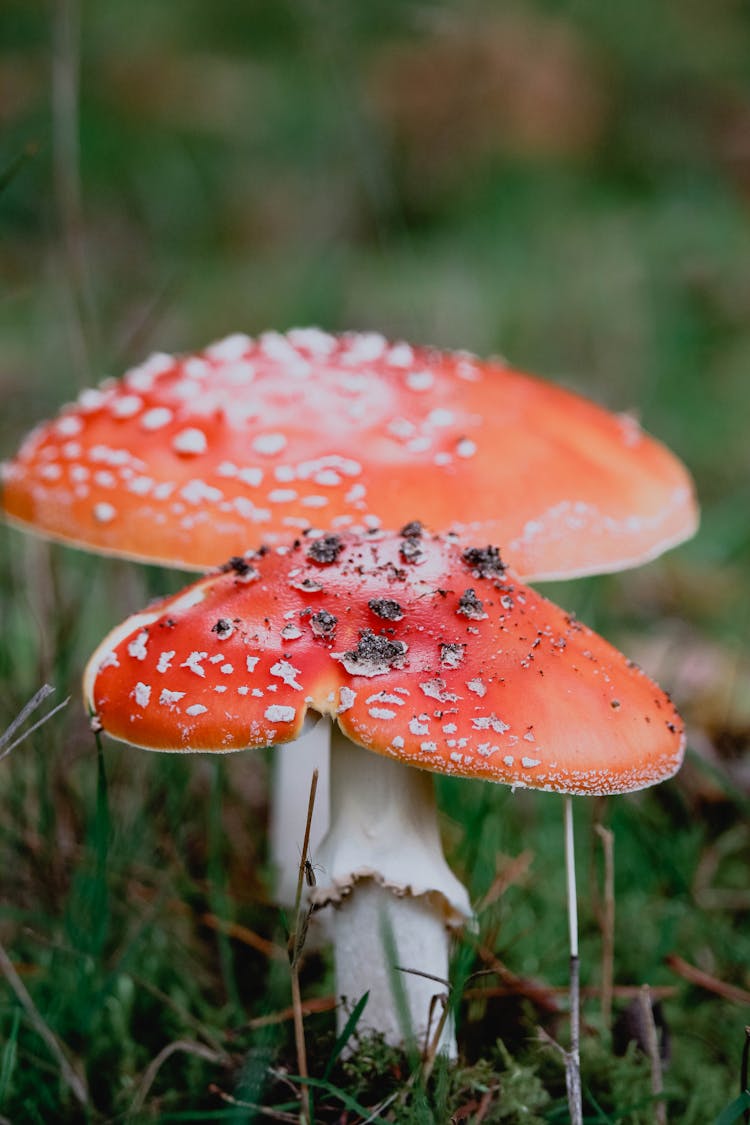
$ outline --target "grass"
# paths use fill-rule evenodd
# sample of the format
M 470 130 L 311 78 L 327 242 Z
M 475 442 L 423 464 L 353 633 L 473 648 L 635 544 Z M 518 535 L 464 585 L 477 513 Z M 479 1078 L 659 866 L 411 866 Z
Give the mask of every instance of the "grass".
M 689 760 L 676 781 L 632 798 L 576 803 L 584 995 L 583 1075 L 586 1122 L 654 1122 L 651 1067 L 631 1027 L 640 985 L 651 985 L 670 1037 L 663 1096 L 669 1121 L 689 1125 L 742 1120 L 741 1072 L 750 985 L 747 599 L 750 238 L 745 89 L 750 23 L 742 7 L 633 2 L 625 7 L 521 2 L 502 12 L 493 4 L 228 3 L 172 5 L 58 2 L 47 9 L 11 0 L 0 11 L 1 68 L 7 92 L 0 108 L 0 253 L 5 281 L 0 306 L 0 454 L 10 454 L 24 431 L 91 380 L 157 349 L 195 347 L 226 332 L 313 321 L 504 354 L 618 408 L 632 408 L 691 465 L 705 511 L 696 541 L 639 572 L 551 586 L 548 592 L 647 666 L 673 692 L 690 725 Z M 26 1123 L 296 1120 L 300 1097 L 284 921 L 269 900 L 265 836 L 267 754 L 171 759 L 95 740 L 78 701 L 81 667 L 106 628 L 182 577 L 42 544 L 0 528 L 0 731 L 45 681 L 71 703 L 0 762 L 0 940 L 33 1008 L 0 973 L 0 1119 Z M 566 962 L 561 801 L 443 778 L 438 783 L 449 860 L 483 908 L 479 941 L 467 938 L 455 949 L 453 981 L 462 1059 L 453 1071 L 439 1062 L 426 1083 L 410 1059 L 369 1040 L 348 1060 L 337 1055 L 329 958 L 309 950 L 300 967 L 311 1092 L 317 1120 L 420 1122 L 566 1122 L 563 1065 L 537 1029 L 566 1042 Z M 611 1029 L 601 1017 L 603 852 L 597 825 L 613 831 L 615 844 L 614 1020 Z M 69 79 L 80 51 L 80 104 L 67 110 L 48 80 L 52 53 Z M 81 1106 L 58 1052 L 86 1087 Z

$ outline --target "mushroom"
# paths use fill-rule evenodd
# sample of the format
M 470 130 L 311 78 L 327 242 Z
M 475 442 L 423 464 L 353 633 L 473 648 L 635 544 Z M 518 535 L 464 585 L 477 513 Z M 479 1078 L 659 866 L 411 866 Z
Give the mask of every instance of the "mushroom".
M 697 520 L 691 480 L 681 463 L 628 415 L 615 415 L 559 387 L 511 369 L 504 362 L 390 342 L 376 333 L 332 335 L 309 328 L 251 338 L 238 333 L 187 356 L 156 354 L 118 380 L 82 392 L 77 402 L 31 433 L 15 459 L 5 465 L 2 504 L 9 521 L 93 550 L 192 569 L 206 569 L 265 541 L 273 544 L 310 527 L 330 531 L 402 524 L 417 511 L 429 526 L 455 530 L 464 542 L 501 542 L 506 560 L 525 579 L 570 577 L 638 565 L 692 534 Z M 293 899 L 297 843 L 313 760 L 326 761 L 315 733 L 305 739 L 304 762 L 290 752 L 281 757 L 281 778 L 272 801 L 272 852 L 281 871 L 280 901 Z M 315 815 L 320 829 L 325 829 L 327 787 L 321 783 Z M 299 625 L 287 624 L 290 642 Z
M 449 932 L 470 917 L 469 897 L 442 857 L 430 771 L 573 794 L 609 794 L 639 789 L 666 779 L 679 768 L 684 748 L 683 726 L 666 694 L 606 641 L 512 576 L 494 547 L 465 548 L 451 535 L 428 535 L 414 522 L 398 533 L 313 537 L 246 556 L 241 571 L 236 561 L 129 619 L 106 638 L 91 658 L 83 683 L 87 704 L 106 733 L 140 747 L 169 751 L 229 751 L 288 743 L 299 737 L 310 713 L 327 717 L 331 731 L 331 826 L 315 858 L 323 872 L 310 893 L 315 906 L 335 906 L 334 945 L 337 991 L 354 1003 L 367 989 L 371 994 L 362 1022 L 396 1044 L 405 1038 L 392 979 L 397 967 L 419 971 L 399 974 L 413 1035 L 428 1034 L 431 1000 L 448 973 Z M 440 1049 L 455 1055 L 453 1032 L 446 1022 Z M 291 620 L 302 634 L 290 645 L 283 632 Z M 383 925 L 391 932 L 392 943 L 382 941 Z
M 696 510 L 691 481 L 683 465 L 662 445 L 644 434 L 630 415 L 615 415 L 562 388 L 513 370 L 501 361 L 389 342 L 376 333 L 334 336 L 312 329 L 295 329 L 284 335 L 268 332 L 255 341 L 239 333 L 188 356 L 154 355 L 122 377 L 85 391 L 54 420 L 36 428 L 4 469 L 3 507 L 8 518 L 31 530 L 94 550 L 191 569 L 206 569 L 262 541 L 273 544 L 311 527 L 333 530 L 403 525 L 417 511 L 427 526 L 451 528 L 466 541 L 499 542 L 515 571 L 528 579 L 561 578 L 636 566 L 689 536 L 696 527 Z

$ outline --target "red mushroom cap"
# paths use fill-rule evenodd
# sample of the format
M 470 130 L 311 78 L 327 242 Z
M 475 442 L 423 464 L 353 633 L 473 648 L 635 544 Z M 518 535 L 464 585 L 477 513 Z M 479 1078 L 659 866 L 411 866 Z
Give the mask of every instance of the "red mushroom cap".
M 462 549 L 451 536 L 428 536 L 414 523 L 399 534 L 327 536 L 233 560 L 221 570 L 125 622 L 107 638 L 92 657 L 84 679 L 87 702 L 104 729 L 113 736 L 150 749 L 227 751 L 286 742 L 299 735 L 308 708 L 333 717 L 354 743 L 425 769 L 550 790 L 597 794 L 635 790 L 669 777 L 680 766 L 684 742 L 682 724 L 666 694 L 610 644 L 507 573 L 495 548 Z
M 53 537 L 109 553 L 202 570 L 261 542 L 282 542 L 299 530 L 398 526 L 418 510 L 428 525 L 455 530 L 466 543 L 479 539 L 500 543 L 515 571 L 530 578 L 562 577 L 620 569 L 649 559 L 694 533 L 697 517 L 691 481 L 684 467 L 663 445 L 643 434 L 631 417 L 613 415 L 577 395 L 493 361 L 388 342 L 377 334 L 331 336 L 311 328 L 282 335 L 269 332 L 255 341 L 238 334 L 187 357 L 156 355 L 120 379 L 85 392 L 54 421 L 36 428 L 4 471 L 3 505 L 9 518 Z

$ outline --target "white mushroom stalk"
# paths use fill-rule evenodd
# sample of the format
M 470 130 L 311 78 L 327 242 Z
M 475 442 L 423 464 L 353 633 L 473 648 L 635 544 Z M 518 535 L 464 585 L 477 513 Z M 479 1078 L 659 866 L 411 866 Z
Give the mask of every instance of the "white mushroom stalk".
M 469 897 L 442 857 L 429 771 L 567 793 L 604 794 L 644 788 L 674 774 L 684 750 L 683 725 L 666 695 L 606 641 L 508 574 L 496 547 L 460 548 L 452 536 L 430 536 L 414 521 L 397 533 L 326 535 L 237 559 L 179 594 L 154 605 L 114 630 L 92 657 L 85 678 L 86 701 L 101 727 L 113 736 L 150 749 L 223 752 L 303 741 L 313 713 L 332 720 L 331 830 L 312 858 L 324 871 L 312 894 L 334 917 L 337 988 L 351 1006 L 370 991 L 362 1023 L 397 1045 L 412 1033 L 421 1043 L 435 1031 L 441 1011 L 430 1011 L 448 976 L 449 932 L 470 917 Z M 438 1048 L 455 1055 L 453 1031 L 446 1025 Z
M 317 789 L 310 830 L 309 851 L 314 856 L 327 830 L 330 818 L 329 751 L 329 723 L 322 719 L 312 725 L 295 741 L 284 746 L 276 756 L 273 765 L 274 777 L 269 818 L 269 853 L 274 877 L 274 901 L 287 910 L 292 910 L 296 897 L 299 865 L 305 828 L 305 815 L 313 772 L 317 770 L 321 780 Z
M 337 1011 L 340 1032 L 352 1007 L 366 991 L 370 994 L 358 1028 L 379 1031 L 390 1044 L 400 1044 L 410 1037 L 426 1049 L 438 1038 L 437 1049 L 456 1057 L 456 1045 L 452 1019 L 442 1019 L 449 986 L 449 931 L 461 928 L 472 915 L 468 892 L 449 868 L 442 851 L 432 777 L 424 771 L 411 769 L 394 760 L 362 751 L 334 725 L 331 742 L 331 822 L 329 832 L 317 852 L 318 880 L 309 897 L 316 906 L 334 904 L 333 937 L 337 995 L 347 1001 Z

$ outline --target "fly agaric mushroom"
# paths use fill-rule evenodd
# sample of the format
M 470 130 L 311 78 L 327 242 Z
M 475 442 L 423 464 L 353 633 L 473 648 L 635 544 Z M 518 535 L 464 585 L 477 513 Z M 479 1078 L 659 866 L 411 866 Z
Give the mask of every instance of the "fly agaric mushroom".
M 331 535 L 251 554 L 128 620 L 107 637 L 91 658 L 83 683 L 87 704 L 106 733 L 144 748 L 169 751 L 229 751 L 287 743 L 298 737 L 310 711 L 331 719 L 332 815 L 330 830 L 316 857 L 325 874 L 311 892 L 315 904 L 336 904 L 334 940 L 337 992 L 355 1000 L 369 988 L 370 998 L 363 1023 L 397 1044 L 404 1036 L 389 979 L 394 970 L 377 936 L 385 914 L 401 964 L 444 980 L 448 971 L 448 932 L 471 914 L 467 895 L 441 854 L 430 771 L 567 793 L 608 794 L 640 789 L 665 779 L 679 769 L 684 745 L 682 725 L 666 694 L 606 641 L 511 576 L 494 547 L 461 549 L 453 536 L 428 536 L 413 522 L 399 534 Z M 403 981 L 413 1031 L 425 1034 L 435 980 L 407 972 Z M 451 1033 L 445 1031 L 441 1047 L 455 1054 Z
M 376 333 L 332 335 L 310 328 L 261 335 L 256 341 L 238 333 L 189 356 L 154 355 L 126 375 L 84 392 L 54 420 L 36 428 L 4 471 L 3 507 L 11 522 L 90 549 L 190 569 L 205 569 L 264 541 L 272 543 L 311 527 L 327 530 L 403 524 L 417 510 L 428 525 L 457 531 L 463 540 L 501 542 L 506 560 L 526 579 L 561 578 L 621 569 L 644 562 L 693 534 L 697 519 L 692 484 L 682 464 L 628 415 L 614 415 L 559 387 L 513 370 L 503 362 L 389 342 Z M 305 771 L 291 753 L 284 756 L 272 803 L 272 850 L 281 874 L 280 901 L 294 898 L 297 834 L 301 829 L 316 736 L 305 740 Z M 319 825 L 325 825 L 327 786 L 321 784 L 315 813 Z
M 695 530 L 696 510 L 691 481 L 683 465 L 627 415 L 615 415 L 564 389 L 513 370 L 500 361 L 388 342 L 378 334 L 329 335 L 313 329 L 296 329 L 285 335 L 268 332 L 255 341 L 243 335 L 230 336 L 199 353 L 178 357 L 158 353 L 119 380 L 108 380 L 30 434 L 15 459 L 4 465 L 3 507 L 10 521 L 86 548 L 187 569 L 205 569 L 262 542 L 282 542 L 302 530 L 401 526 L 417 511 L 428 526 L 451 528 L 465 541 L 501 542 L 508 563 L 526 579 L 558 578 L 621 569 L 646 561 L 689 536 Z

